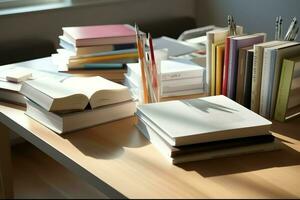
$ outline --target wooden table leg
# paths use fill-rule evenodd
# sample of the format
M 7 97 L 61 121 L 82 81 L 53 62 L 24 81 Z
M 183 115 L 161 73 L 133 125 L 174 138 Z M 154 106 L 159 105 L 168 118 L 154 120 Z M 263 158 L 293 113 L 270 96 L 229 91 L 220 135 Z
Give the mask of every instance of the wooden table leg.
M 7 127 L 0 123 L 0 199 L 7 198 L 13 198 L 13 180 L 12 171 L 11 154 L 10 143 L 9 130 Z

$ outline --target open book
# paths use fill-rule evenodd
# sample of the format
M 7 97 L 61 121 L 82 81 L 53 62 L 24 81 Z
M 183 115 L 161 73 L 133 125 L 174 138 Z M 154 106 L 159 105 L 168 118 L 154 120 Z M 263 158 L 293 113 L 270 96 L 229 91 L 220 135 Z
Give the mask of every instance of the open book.
M 98 76 L 94 77 L 69 77 L 63 80 L 59 81 L 52 80 L 47 79 L 47 81 L 42 78 L 34 80 L 25 81 L 21 88 L 21 93 L 48 111 L 55 112 L 66 112 L 78 110 L 83 110 L 89 105 L 93 109 L 101 106 L 123 102 L 131 100 L 131 96 L 129 91 L 127 87 L 108 80 Z

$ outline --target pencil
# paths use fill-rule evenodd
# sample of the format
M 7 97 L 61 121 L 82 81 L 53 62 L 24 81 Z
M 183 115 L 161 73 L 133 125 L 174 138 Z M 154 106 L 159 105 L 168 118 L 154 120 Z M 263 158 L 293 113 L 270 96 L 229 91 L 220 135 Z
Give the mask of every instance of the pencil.
M 148 38 L 150 51 L 151 67 L 152 81 L 152 85 L 155 91 L 156 102 L 158 102 L 159 98 L 159 94 L 158 79 L 158 74 L 156 64 L 154 53 L 153 43 L 152 39 L 151 34 L 148 34 Z
M 148 103 L 148 91 L 146 79 L 145 74 L 145 64 L 146 66 L 144 51 L 143 53 L 141 40 L 140 36 L 139 29 L 137 25 L 135 25 L 136 33 L 136 40 L 138 52 L 139 60 L 140 58 L 141 72 L 142 79 L 143 91 L 143 103 Z

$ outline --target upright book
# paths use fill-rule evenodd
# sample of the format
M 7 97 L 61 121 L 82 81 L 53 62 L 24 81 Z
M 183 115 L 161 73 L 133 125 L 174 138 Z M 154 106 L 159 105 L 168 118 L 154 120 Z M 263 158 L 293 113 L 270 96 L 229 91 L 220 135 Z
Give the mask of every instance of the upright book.
M 271 42 L 267 42 L 254 45 L 253 65 L 252 76 L 251 95 L 251 110 L 257 113 L 259 113 L 260 99 L 261 83 L 262 79 L 262 73 L 264 54 L 264 49 L 267 48 L 286 43 L 286 41 L 269 41 Z
M 269 118 L 273 118 L 275 107 L 276 101 L 279 82 L 281 71 L 283 60 L 285 58 L 298 56 L 300 53 L 300 47 L 299 43 L 295 42 L 289 42 L 284 44 L 273 47 L 266 48 L 264 51 L 264 61 L 263 65 L 262 78 L 265 81 L 262 81 L 260 97 L 260 114 L 265 117 Z
M 253 48 L 249 50 L 248 50 L 246 55 L 246 59 L 245 76 L 244 85 L 243 104 L 246 108 L 251 109 L 251 98 L 252 80 L 253 62 L 254 51 Z
M 229 58 L 228 75 L 227 94 L 229 98 L 234 99 L 235 99 L 236 95 L 237 72 L 238 56 L 238 49 L 241 48 L 260 43 L 264 42 L 266 38 L 266 34 L 264 33 L 257 33 L 255 34 L 242 36 L 238 37 L 234 37 L 230 39 L 230 49 Z
M 246 58 L 248 50 L 252 49 L 252 45 L 248 47 L 241 48 L 239 49 L 238 58 L 238 62 L 237 75 L 236 94 L 236 102 L 241 103 L 239 104 L 244 105 L 245 84 L 246 66 L 247 65 Z
M 284 121 L 299 115 L 300 113 L 300 57 L 294 57 L 296 58 L 284 59 L 282 67 L 282 69 L 278 91 L 278 95 L 276 103 L 274 118 L 276 120 L 280 121 Z

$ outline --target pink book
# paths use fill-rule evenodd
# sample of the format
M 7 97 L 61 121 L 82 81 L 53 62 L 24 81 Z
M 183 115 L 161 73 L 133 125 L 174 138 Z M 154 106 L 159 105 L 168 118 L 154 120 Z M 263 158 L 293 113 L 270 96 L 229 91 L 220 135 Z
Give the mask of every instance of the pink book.
M 63 27 L 63 35 L 70 39 L 74 44 L 76 46 L 92 46 L 99 45 L 116 44 L 135 43 L 135 31 L 133 27 L 129 25 L 125 24 L 115 24 L 113 25 L 99 25 L 91 26 L 69 27 Z

